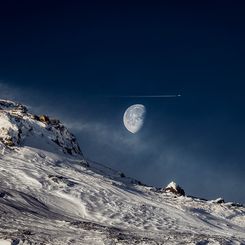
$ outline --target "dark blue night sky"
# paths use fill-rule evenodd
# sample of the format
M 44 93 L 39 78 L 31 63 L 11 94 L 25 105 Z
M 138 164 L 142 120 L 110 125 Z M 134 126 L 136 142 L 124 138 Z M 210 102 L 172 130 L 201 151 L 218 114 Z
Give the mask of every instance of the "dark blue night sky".
M 140 180 L 148 185 L 164 186 L 173 179 L 183 187 L 187 194 L 213 198 L 221 196 L 228 200 L 245 202 L 245 99 L 244 95 L 245 91 L 245 4 L 241 1 L 224 1 L 195 2 L 172 1 L 164 4 L 144 3 L 131 4 L 115 2 L 111 4 L 92 2 L 88 5 L 79 1 L 11 1 L 0 2 L 0 94 L 2 98 L 16 99 L 31 106 L 34 112 L 46 113 L 62 119 L 78 137 L 84 154 L 90 158 L 106 164 Z M 130 134 L 123 126 L 122 117 L 126 108 L 135 102 L 146 105 L 147 115 L 144 127 L 137 135 Z M 169 94 L 181 92 L 181 98 L 117 98 L 116 95 Z

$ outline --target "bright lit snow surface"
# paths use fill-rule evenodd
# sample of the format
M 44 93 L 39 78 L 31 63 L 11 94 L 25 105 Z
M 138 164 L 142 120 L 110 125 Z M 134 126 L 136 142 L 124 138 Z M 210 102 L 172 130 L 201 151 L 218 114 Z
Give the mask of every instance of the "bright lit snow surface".
M 7 151 L 0 157 L 0 181 L 1 185 L 0 210 L 1 219 L 0 232 L 0 241 L 19 241 L 15 244 L 30 244 L 34 242 L 48 244 L 161 244 L 175 244 L 186 243 L 201 244 L 205 242 L 212 244 L 242 244 L 245 240 L 245 207 L 234 207 L 224 204 L 217 204 L 185 197 L 175 197 L 174 195 L 155 192 L 149 187 L 132 184 L 130 178 L 121 177 L 119 173 L 96 163 L 91 162 L 89 167 L 84 166 L 82 159 L 62 156 L 28 147 L 22 147 L 11 151 Z

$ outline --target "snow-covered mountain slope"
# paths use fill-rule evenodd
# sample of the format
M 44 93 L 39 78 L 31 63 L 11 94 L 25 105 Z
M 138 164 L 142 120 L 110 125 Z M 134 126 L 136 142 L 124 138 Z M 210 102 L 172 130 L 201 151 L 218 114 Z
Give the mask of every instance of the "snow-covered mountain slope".
M 29 146 L 57 153 L 61 152 L 68 153 L 72 155 L 81 154 L 80 149 L 75 137 L 57 119 L 51 119 L 45 115 L 38 116 L 30 113 L 25 106 L 16 103 L 11 101 L 0 100 L 0 142 L 8 146 Z
M 245 207 L 219 201 L 206 201 L 195 198 L 177 195 L 173 193 L 146 186 L 135 180 L 124 176 L 124 174 L 92 161 L 85 160 L 74 136 L 57 120 L 53 121 L 47 117 L 39 117 L 29 113 L 25 107 L 9 101 L 0 101 L 0 234 L 0 245 L 7 244 L 116 244 L 245 244 Z

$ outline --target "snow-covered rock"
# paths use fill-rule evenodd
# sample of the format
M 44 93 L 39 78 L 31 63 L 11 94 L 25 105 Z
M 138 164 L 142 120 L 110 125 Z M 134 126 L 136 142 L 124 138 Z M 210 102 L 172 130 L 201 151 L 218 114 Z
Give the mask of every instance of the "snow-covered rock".
M 221 198 L 218 198 L 214 200 L 208 201 L 211 203 L 215 203 L 220 204 L 225 203 L 224 199 L 220 197 Z
M 185 196 L 185 193 L 183 189 L 178 185 L 174 182 L 172 182 L 174 181 L 170 182 L 164 190 L 166 192 L 174 193 L 175 194 L 181 196 Z

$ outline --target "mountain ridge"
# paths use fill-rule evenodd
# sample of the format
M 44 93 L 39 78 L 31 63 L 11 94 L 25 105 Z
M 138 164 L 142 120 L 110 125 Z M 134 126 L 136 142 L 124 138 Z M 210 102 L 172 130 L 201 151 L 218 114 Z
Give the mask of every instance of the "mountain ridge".
M 27 108 L 21 104 L 10 101 L 0 100 L 0 118 L 1 122 L 0 135 L 0 141 L 6 145 L 4 146 L 23 146 L 29 143 L 27 141 L 35 137 L 39 137 L 39 139 L 45 137 L 46 144 L 53 148 L 55 143 L 58 147 L 55 148 L 63 151 L 63 153 L 67 153 L 73 155 L 82 154 L 80 147 L 75 137 L 60 121 L 56 119 L 52 119 L 45 115 L 38 116 L 29 112 Z M 38 147 L 43 147 L 45 146 L 40 144 Z

